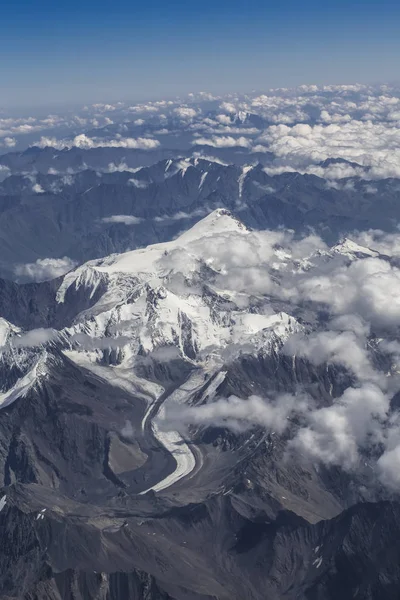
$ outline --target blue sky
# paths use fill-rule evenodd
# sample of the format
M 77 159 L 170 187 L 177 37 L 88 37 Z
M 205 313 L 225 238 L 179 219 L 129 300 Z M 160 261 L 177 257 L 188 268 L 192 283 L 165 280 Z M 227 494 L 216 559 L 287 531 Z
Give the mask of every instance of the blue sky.
M 118 0 L 108 2 L 87 0 L 65 2 L 17 0 L 3 4 L 0 26 L 0 106 L 34 106 L 103 101 L 151 99 L 204 90 L 221 93 L 309 83 L 394 82 L 399 80 L 400 39 L 397 29 L 400 18 L 400 3 L 391 0 L 356 2 L 338 0 L 334 3 L 287 0 L 283 3 L 257 0 L 193 0 L 164 2 L 151 0 L 145 2 Z

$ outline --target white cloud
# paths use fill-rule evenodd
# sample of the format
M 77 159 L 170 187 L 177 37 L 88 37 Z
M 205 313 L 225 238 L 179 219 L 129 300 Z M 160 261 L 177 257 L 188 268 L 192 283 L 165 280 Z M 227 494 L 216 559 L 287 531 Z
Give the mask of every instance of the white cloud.
M 297 170 L 326 177 L 337 178 L 358 175 L 368 179 L 392 177 L 400 177 L 400 126 L 390 123 L 353 120 L 347 123 L 324 125 L 297 124 L 290 127 L 282 124 L 270 126 L 258 140 L 277 156 L 282 163 L 276 166 L 287 170 Z M 350 165 L 331 165 L 327 168 L 320 167 L 318 163 L 330 158 L 339 158 L 359 164 L 364 170 Z
M 373 257 L 351 262 L 349 265 L 337 265 L 333 263 L 327 265 L 328 271 L 318 273 L 318 269 L 306 274 L 300 274 L 292 290 L 293 298 L 301 298 L 327 305 L 335 314 L 356 314 L 376 327 L 389 327 L 400 325 L 400 270 L 385 260 Z
M 230 114 L 235 114 L 237 111 L 236 105 L 230 102 L 225 102 L 225 101 L 220 104 L 221 111 L 222 110 Z
M 314 332 L 307 336 L 299 334 L 291 336 L 286 343 L 284 349 L 285 353 L 305 357 L 313 364 L 318 365 L 326 363 L 340 364 L 345 366 L 349 371 L 353 371 L 356 376 L 362 381 L 366 379 L 372 380 L 377 376 L 369 360 L 367 352 L 365 348 L 366 340 L 358 337 L 351 331 L 327 331 Z
M 117 172 L 130 172 L 134 173 L 138 172 L 141 168 L 142 167 L 130 168 L 127 164 L 127 163 L 122 161 L 118 164 L 113 163 L 109 163 L 106 172 L 112 173 Z
M 380 444 L 383 440 L 382 419 L 386 419 L 389 409 L 389 397 L 377 386 L 371 383 L 365 383 L 359 388 L 347 388 L 341 397 L 337 399 L 331 406 L 312 411 L 308 415 L 309 426 L 300 428 L 291 443 L 292 448 L 324 463 L 340 465 L 346 469 L 351 469 L 358 466 L 360 449 Z
M 159 420 L 159 424 L 164 428 L 181 428 L 186 425 L 208 426 L 229 428 L 235 431 L 242 431 L 259 425 L 278 432 L 283 432 L 288 426 L 287 418 L 293 413 L 302 412 L 306 407 L 305 399 L 301 395 L 283 394 L 275 398 L 268 398 L 264 399 L 255 395 L 251 396 L 246 400 L 233 396 L 197 406 L 180 405 L 168 405 L 164 415 Z
M 204 209 L 198 209 L 190 213 L 182 211 L 177 212 L 170 216 L 166 215 L 162 216 L 158 216 L 154 218 L 154 222 L 174 221 L 178 221 L 182 220 L 189 219 L 196 217 L 202 217 L 211 212 Z
M 198 138 L 193 141 L 193 144 L 200 145 L 205 145 L 220 148 L 237 147 L 241 147 L 250 148 L 251 144 L 249 140 L 242 136 L 242 137 L 235 138 L 231 136 L 217 136 L 215 135 L 210 138 Z
M 37 183 L 35 183 L 32 187 L 32 191 L 36 194 L 40 194 L 45 193 L 45 191 L 41 185 Z
M 224 125 L 229 125 L 231 124 L 231 120 L 230 116 L 223 114 L 221 114 L 216 116 L 216 120 L 220 123 Z
M 151 138 L 122 138 L 122 137 L 114 139 L 96 138 L 91 138 L 83 134 L 75 136 L 72 140 L 68 139 L 58 140 L 56 138 L 42 137 L 36 145 L 43 148 L 48 146 L 58 149 L 77 147 L 84 149 L 99 148 L 103 147 L 107 148 L 124 148 L 131 149 L 152 150 L 157 148 L 161 145 L 159 141 Z
M 121 223 L 127 225 L 136 225 L 142 222 L 143 220 L 142 218 L 136 217 L 132 215 L 114 215 L 109 217 L 105 217 L 101 220 L 105 223 Z
M 14 271 L 18 278 L 27 279 L 38 282 L 52 279 L 61 276 L 75 267 L 77 262 L 67 257 L 61 258 L 51 258 L 37 259 L 35 263 L 20 264 L 15 267 Z
M 11 137 L 5 137 L 3 140 L 3 145 L 8 148 L 12 148 L 15 147 L 16 143 L 17 143 L 15 138 Z
M 186 120 L 191 120 L 195 118 L 197 114 L 197 110 L 193 109 L 194 108 L 186 107 L 182 106 L 175 109 L 174 110 L 174 111 L 181 119 Z
M 26 332 L 21 335 L 15 336 L 11 338 L 11 344 L 15 347 L 22 347 L 27 348 L 36 347 L 45 344 L 58 338 L 59 332 L 53 329 L 49 328 L 38 328 Z

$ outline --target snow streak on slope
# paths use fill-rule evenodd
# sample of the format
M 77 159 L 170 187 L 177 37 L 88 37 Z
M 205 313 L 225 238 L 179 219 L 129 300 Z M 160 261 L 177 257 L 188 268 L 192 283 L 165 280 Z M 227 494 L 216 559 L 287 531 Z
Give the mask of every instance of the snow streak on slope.
M 31 370 L 24 376 L 17 381 L 14 386 L 5 392 L 0 394 L 0 409 L 8 406 L 18 399 L 25 396 L 27 393 L 36 382 L 39 375 L 44 374 L 44 363 L 46 358 L 46 354 L 39 359 Z

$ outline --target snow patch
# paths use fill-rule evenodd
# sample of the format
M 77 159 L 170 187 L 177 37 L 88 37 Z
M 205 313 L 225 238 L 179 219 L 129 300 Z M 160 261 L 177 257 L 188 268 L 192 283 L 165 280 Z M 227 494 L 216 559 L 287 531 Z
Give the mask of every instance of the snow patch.
M 239 193 L 239 197 L 241 200 L 242 196 L 243 190 L 245 180 L 248 174 L 254 167 L 250 165 L 249 165 L 242 167 L 242 173 L 239 177 L 238 179 Z
M 208 174 L 208 171 L 204 172 L 201 176 L 201 177 L 199 185 L 199 189 L 201 189 L 202 188 L 206 178 Z
M 322 557 L 318 557 L 317 559 L 313 561 L 313 565 L 315 565 L 317 569 L 320 568 L 321 565 L 323 560 Z

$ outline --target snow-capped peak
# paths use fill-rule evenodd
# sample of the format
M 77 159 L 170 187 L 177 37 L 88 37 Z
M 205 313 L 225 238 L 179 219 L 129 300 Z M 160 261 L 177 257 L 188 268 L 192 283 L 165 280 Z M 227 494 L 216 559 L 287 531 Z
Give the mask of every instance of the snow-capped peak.
M 373 257 L 379 256 L 379 253 L 369 248 L 360 245 L 348 238 L 344 238 L 344 240 L 331 248 L 331 252 L 339 254 L 346 255 L 352 258 L 359 255 L 363 255 Z
M 197 223 L 190 229 L 171 242 L 160 243 L 121 254 L 111 255 L 105 259 L 92 261 L 67 275 L 58 293 L 58 297 L 62 298 L 64 288 L 73 284 L 78 272 L 80 278 L 88 269 L 111 275 L 118 273 L 126 273 L 143 276 L 148 280 L 153 278 L 155 274 L 159 272 L 162 258 L 174 252 L 184 250 L 187 258 L 186 271 L 193 262 L 202 258 L 202 240 L 207 244 L 207 238 L 224 234 L 234 234 L 246 235 L 250 231 L 226 209 L 217 209 Z M 90 284 L 94 285 L 95 281 L 89 276 Z M 76 280 L 75 288 L 80 284 Z
M 273 338 L 282 339 L 297 326 L 296 321 L 273 311 L 267 298 L 252 308 L 251 292 L 228 293 L 225 280 L 227 256 L 223 252 L 228 242 L 242 244 L 252 233 L 226 209 L 217 209 L 175 240 L 90 262 L 66 276 L 59 292 L 59 299 L 72 286 L 92 294 L 99 280 L 93 273 L 107 276 L 97 300 L 92 307 L 77 315 L 69 334 L 82 334 L 101 341 L 98 348 L 105 348 L 107 336 L 116 336 L 123 359 L 127 365 L 141 352 L 152 352 L 161 347 L 174 347 L 189 360 L 202 360 L 209 352 L 218 353 L 229 347 L 263 347 Z M 90 353 L 96 344 L 88 343 Z
M 176 242 L 181 243 L 186 243 L 203 237 L 207 237 L 222 233 L 247 233 L 249 230 L 240 220 L 233 216 L 229 210 L 220 208 L 215 210 L 196 224 L 190 229 L 177 238 Z

